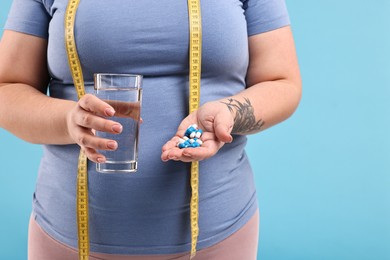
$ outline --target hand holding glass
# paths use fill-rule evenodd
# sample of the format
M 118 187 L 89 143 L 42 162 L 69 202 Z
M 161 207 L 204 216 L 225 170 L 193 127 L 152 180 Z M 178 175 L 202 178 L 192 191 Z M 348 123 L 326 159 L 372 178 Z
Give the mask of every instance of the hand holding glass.
M 114 140 L 118 143 L 118 148 L 114 151 L 99 150 L 106 158 L 106 163 L 96 163 L 96 171 L 106 173 L 127 173 L 137 171 L 138 149 L 139 128 L 142 96 L 142 75 L 120 74 L 95 74 L 95 95 L 113 107 L 115 111 L 115 115 L 111 119 L 121 124 L 124 130 L 119 134 L 113 134 L 105 132 L 96 131 L 96 136 L 103 138 Z

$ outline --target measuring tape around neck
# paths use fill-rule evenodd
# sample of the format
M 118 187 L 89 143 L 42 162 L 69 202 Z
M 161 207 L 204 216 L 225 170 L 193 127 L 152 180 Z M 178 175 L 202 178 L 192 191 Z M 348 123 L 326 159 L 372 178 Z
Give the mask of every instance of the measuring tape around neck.
M 202 43 L 202 37 L 200 4 L 200 0 L 188 0 L 188 10 L 190 37 L 189 60 L 189 114 L 199 108 L 200 100 L 201 57 Z M 90 248 L 89 241 L 88 185 L 87 158 L 83 150 L 81 149 L 78 162 L 77 183 L 77 208 L 76 206 L 77 215 L 79 257 L 80 260 L 88 260 Z M 68 62 L 77 94 L 79 99 L 85 94 L 85 90 L 81 64 L 77 52 L 75 41 L 74 31 L 75 17 L 80 0 L 69 0 L 65 15 L 65 39 Z M 190 204 L 191 238 L 191 250 L 190 259 L 196 255 L 196 247 L 199 233 L 198 220 L 199 215 L 198 211 L 199 199 L 198 191 L 199 187 L 199 162 L 191 162 L 191 186 L 192 192 Z

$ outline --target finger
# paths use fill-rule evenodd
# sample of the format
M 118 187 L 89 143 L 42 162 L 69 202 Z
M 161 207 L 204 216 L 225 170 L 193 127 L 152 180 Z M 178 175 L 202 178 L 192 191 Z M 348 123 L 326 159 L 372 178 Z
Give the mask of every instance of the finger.
M 162 148 L 162 152 L 169 150 L 175 147 L 177 147 L 177 144 L 179 140 L 179 138 L 180 137 L 176 136 L 174 137 L 165 144 L 164 144 Z
M 215 134 L 219 141 L 226 143 L 230 143 L 234 140 L 233 139 L 230 133 L 231 133 L 233 126 L 233 121 L 232 116 L 228 113 L 218 113 L 215 118 L 214 121 L 214 128 Z
M 190 151 L 194 149 L 196 150 L 200 148 L 189 148 L 181 149 L 176 146 L 178 142 L 181 137 L 175 136 L 165 144 L 162 148 L 162 153 L 161 158 L 163 161 L 172 160 L 178 160 L 186 162 L 187 161 L 195 161 L 195 160 L 207 158 L 216 153 L 211 152 L 207 152 L 206 154 L 201 153 L 200 155 L 196 153 L 194 154 L 190 153 L 183 154 L 183 151 Z M 211 143 L 216 143 L 216 138 L 214 134 L 209 132 L 205 132 L 200 139 L 207 144 L 202 145 L 208 149 L 213 149 L 216 151 L 219 149 L 215 148 L 211 148 Z M 218 147 L 215 144 L 214 147 Z
M 182 149 L 175 147 L 174 148 L 163 151 L 161 158 L 164 161 L 172 160 L 179 161 L 187 162 L 194 161 L 200 161 L 211 157 L 215 155 L 219 149 L 223 146 L 223 142 L 208 141 L 210 142 L 203 143 L 205 144 L 201 147 L 193 148 L 186 148 Z
M 75 123 L 80 126 L 87 128 L 90 128 L 99 131 L 115 134 L 121 133 L 123 129 L 122 125 L 114 121 L 103 118 L 82 110 L 76 115 L 75 119 Z
M 116 141 L 108 139 L 100 138 L 92 134 L 91 130 L 86 129 L 82 129 L 75 139 L 77 139 L 76 141 L 78 145 L 85 149 L 90 148 L 98 150 L 115 150 L 119 147 Z
M 111 105 L 116 112 L 115 111 L 115 116 L 120 117 L 130 117 L 137 121 L 141 120 L 140 119 L 140 102 L 126 102 L 114 100 L 108 100 L 110 101 L 105 101 L 110 105 Z
M 99 153 L 94 149 L 90 148 L 84 148 L 85 153 L 88 159 L 96 163 L 102 163 L 106 162 L 106 160 L 105 156 Z
M 184 148 L 183 151 L 182 155 L 187 158 L 191 158 L 193 162 L 194 161 L 200 161 L 211 157 L 216 154 L 216 153 L 218 150 L 217 146 L 212 146 L 214 147 L 206 147 L 188 148 Z
M 169 152 L 168 159 L 169 160 L 180 161 L 185 162 L 189 162 L 196 161 L 198 160 L 191 157 L 185 156 L 183 153 L 183 151 L 172 150 Z
M 86 111 L 92 112 L 94 114 L 101 116 L 112 117 L 115 113 L 115 112 L 114 108 L 102 100 L 93 95 L 89 94 L 86 94 L 80 99 L 78 103 L 80 107 Z
M 170 149 L 169 149 L 162 152 L 161 159 L 164 161 L 173 160 L 177 160 L 182 156 L 182 152 L 180 148 L 175 147 Z
M 199 161 L 199 160 L 191 158 L 192 157 L 188 157 L 183 155 L 181 157 L 176 160 L 177 161 L 186 162 L 186 163 L 190 162 Z
M 186 148 L 182 149 L 176 148 L 163 152 L 161 159 L 164 161 L 172 160 L 185 162 L 200 161 L 206 159 L 212 156 L 216 153 L 217 149 L 213 150 L 210 150 L 206 148 L 202 148 L 198 147 L 199 148 Z

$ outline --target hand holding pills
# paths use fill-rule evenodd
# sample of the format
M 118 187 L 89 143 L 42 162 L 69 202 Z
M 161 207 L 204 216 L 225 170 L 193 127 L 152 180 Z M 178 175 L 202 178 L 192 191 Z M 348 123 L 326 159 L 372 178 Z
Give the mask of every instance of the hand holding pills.
M 186 117 L 180 124 L 174 137 L 163 146 L 162 151 L 161 160 L 166 161 L 171 160 L 187 162 L 204 160 L 216 154 L 221 147 L 226 143 L 230 143 L 233 139 L 230 133 L 232 129 L 234 120 L 232 115 L 221 102 L 216 101 L 212 102 L 208 102 Z

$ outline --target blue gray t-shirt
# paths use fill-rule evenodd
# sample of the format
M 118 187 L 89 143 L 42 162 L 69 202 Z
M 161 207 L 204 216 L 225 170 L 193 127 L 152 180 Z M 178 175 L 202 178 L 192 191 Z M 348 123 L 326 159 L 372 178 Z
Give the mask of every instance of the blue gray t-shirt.
M 144 75 L 142 117 L 144 121 L 140 130 L 139 157 L 139 171 L 135 174 L 104 174 L 96 172 L 94 163 L 89 163 L 89 195 L 91 250 L 96 252 L 122 254 L 171 254 L 190 250 L 189 203 L 190 199 L 189 164 L 171 161 L 164 163 L 160 158 L 162 145 L 174 135 L 179 124 L 188 112 L 188 55 L 189 43 L 187 1 L 169 0 L 144 0 L 140 1 L 118 0 L 107 1 L 81 0 L 76 19 L 75 31 L 76 41 L 88 92 L 92 93 L 93 73 L 127 73 Z M 201 103 L 232 95 L 246 89 L 245 79 L 248 63 L 248 36 L 276 29 L 290 24 L 284 0 L 201 0 L 203 28 L 203 41 Z M 224 146 L 215 156 L 200 163 L 200 231 L 198 249 L 208 247 L 226 238 L 245 224 L 253 215 L 257 208 L 256 194 L 252 170 L 245 152 L 246 136 L 234 136 L 234 141 Z M 44 152 L 39 171 L 33 202 L 34 216 L 43 229 L 54 238 L 72 247 L 77 247 L 77 231 L 75 213 L 76 178 L 79 147 L 75 145 L 44 145 Z M 64 43 L 64 16 L 67 0 L 14 0 L 5 29 L 17 31 L 48 39 L 48 65 L 51 78 L 49 92 L 52 97 L 77 100 L 68 65 Z

